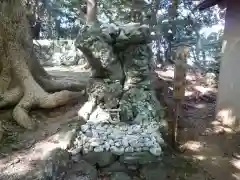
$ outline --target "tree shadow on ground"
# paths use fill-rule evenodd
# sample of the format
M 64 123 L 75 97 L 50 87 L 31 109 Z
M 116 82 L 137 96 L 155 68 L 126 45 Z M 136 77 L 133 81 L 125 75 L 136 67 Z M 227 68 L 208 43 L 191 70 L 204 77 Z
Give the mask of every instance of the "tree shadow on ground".
M 199 168 L 210 175 L 210 177 L 220 180 L 222 179 L 237 180 L 240 178 L 240 159 L 237 154 L 240 152 L 240 136 L 239 132 L 230 132 L 228 127 L 225 126 L 214 118 L 215 114 L 216 98 L 217 89 L 213 88 L 207 88 L 197 81 L 191 82 L 191 80 L 187 82 L 185 98 L 183 103 L 183 107 L 179 124 L 179 140 L 186 151 L 180 155 L 199 161 Z M 161 78 L 157 72 L 154 76 L 156 82 L 154 82 L 157 96 L 160 101 L 166 110 L 166 117 L 169 123 L 170 128 L 172 123 L 174 118 L 174 102 L 172 96 L 172 86 L 173 72 L 169 73 L 168 77 Z

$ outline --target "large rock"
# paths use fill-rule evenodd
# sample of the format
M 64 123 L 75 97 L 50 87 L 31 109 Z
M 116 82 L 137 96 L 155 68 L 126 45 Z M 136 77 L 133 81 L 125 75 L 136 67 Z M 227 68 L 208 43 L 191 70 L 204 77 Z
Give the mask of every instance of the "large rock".
M 81 160 L 74 164 L 72 168 L 68 170 L 67 175 L 63 178 L 66 180 L 97 180 L 97 171 L 95 167 L 83 160 Z
M 128 171 L 128 170 L 125 165 L 117 161 L 115 162 L 109 166 L 101 169 L 102 172 L 112 174 L 114 172 L 123 172 L 127 173 Z
M 97 164 L 99 167 L 103 167 L 107 166 L 111 164 L 116 160 L 116 156 L 115 156 L 110 152 L 98 152 L 100 153 L 94 152 L 91 152 L 87 153 L 87 154 L 83 156 L 83 159 L 90 163 L 90 164 L 95 165 Z
M 118 61 L 117 54 L 114 53 L 114 47 L 112 46 L 110 41 L 112 41 L 111 36 L 107 37 L 106 33 L 102 33 L 102 30 L 98 25 L 94 24 L 92 25 L 83 27 L 80 31 L 78 35 L 76 40 L 75 45 L 83 49 L 88 49 L 91 54 L 94 58 L 100 61 L 102 66 L 109 72 L 109 78 L 113 80 L 122 80 L 123 78 L 123 73 L 120 61 Z
M 132 23 L 126 25 L 117 27 L 113 25 L 104 25 L 100 27 L 96 24 L 86 26 L 81 30 L 77 39 L 75 45 L 86 50 L 87 49 L 92 53 L 90 57 L 95 60 L 99 60 L 100 64 L 107 73 L 106 79 L 94 79 L 87 84 L 88 101 L 79 112 L 79 116 L 85 120 L 86 124 L 82 126 L 81 131 L 76 139 L 78 139 L 75 145 L 84 154 L 91 152 L 104 152 L 109 151 L 116 155 L 122 155 L 126 153 L 131 153 L 136 152 L 143 153 L 148 151 L 155 156 L 160 156 L 162 153 L 162 146 L 164 142 L 160 132 L 160 124 L 167 124 L 162 122 L 164 121 L 160 115 L 162 109 L 156 98 L 151 86 L 150 75 L 150 64 L 152 56 L 151 48 L 149 47 L 150 37 L 150 32 L 148 26 Z
M 138 165 L 142 165 L 160 161 L 161 160 L 157 158 L 151 154 L 147 152 L 136 152 L 132 153 L 126 153 L 120 157 L 120 162 L 125 164 Z
M 71 164 L 71 154 L 65 150 L 64 150 L 60 148 L 57 148 L 49 152 L 45 155 L 44 156 L 42 160 L 44 161 L 43 168 L 43 172 L 41 176 L 42 179 L 54 179 L 63 178 Z

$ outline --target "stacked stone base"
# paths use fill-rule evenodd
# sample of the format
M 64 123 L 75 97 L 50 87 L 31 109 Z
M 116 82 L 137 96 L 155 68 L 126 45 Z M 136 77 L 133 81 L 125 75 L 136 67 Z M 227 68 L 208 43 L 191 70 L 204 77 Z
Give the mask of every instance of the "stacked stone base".
M 117 27 L 110 24 L 100 26 L 86 26 L 80 33 L 75 43 L 77 47 L 84 49 L 88 49 L 92 54 L 94 61 L 99 60 L 108 75 L 102 79 L 92 79 L 87 86 L 87 90 L 88 100 L 79 111 L 78 115 L 80 119 L 86 122 L 79 128 L 71 150 L 72 154 L 79 154 L 82 156 L 88 156 L 89 153 L 96 153 L 100 156 L 104 153 L 110 154 L 118 159 L 124 156 L 124 161 L 143 157 L 155 157 L 152 159 L 157 159 L 162 153 L 161 147 L 164 143 L 159 128 L 162 120 L 160 116 L 160 105 L 156 99 L 151 85 L 150 76 L 150 66 L 152 55 L 151 49 L 149 45 L 150 41 L 150 31 L 147 25 L 134 24 L 132 23 L 126 25 Z M 99 157 L 94 158 L 99 160 Z
M 87 154 L 89 152 L 111 152 L 116 155 L 121 155 L 125 153 L 140 152 L 148 151 L 152 154 L 156 156 L 160 156 L 162 152 L 161 146 L 164 142 L 159 131 L 159 124 L 154 121 L 144 125 L 136 124 L 131 125 L 126 123 L 112 124 L 104 123 L 100 124 L 95 124 L 92 122 L 88 122 L 84 125 L 81 126 L 81 131 L 79 131 L 76 139 L 74 145 L 77 150 L 83 154 Z

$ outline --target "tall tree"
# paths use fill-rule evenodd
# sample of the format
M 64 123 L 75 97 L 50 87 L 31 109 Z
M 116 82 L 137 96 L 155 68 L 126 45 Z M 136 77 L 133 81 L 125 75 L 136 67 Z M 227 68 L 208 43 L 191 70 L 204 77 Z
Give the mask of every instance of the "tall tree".
M 49 75 L 39 63 L 37 58 L 33 50 L 33 44 L 29 26 L 27 21 L 25 8 L 21 1 L 17 0 L 5 0 L 0 2 L 0 6 L 1 10 L 0 15 L 0 54 L 1 58 L 0 65 L 0 110 L 9 106 L 14 106 L 12 117 L 22 126 L 28 129 L 33 129 L 35 126 L 35 122 L 28 114 L 30 110 L 34 107 L 49 108 L 53 108 L 66 103 L 70 100 L 81 96 L 81 93 L 67 91 L 71 90 L 80 91 L 85 87 L 80 84 L 58 81 L 53 77 Z

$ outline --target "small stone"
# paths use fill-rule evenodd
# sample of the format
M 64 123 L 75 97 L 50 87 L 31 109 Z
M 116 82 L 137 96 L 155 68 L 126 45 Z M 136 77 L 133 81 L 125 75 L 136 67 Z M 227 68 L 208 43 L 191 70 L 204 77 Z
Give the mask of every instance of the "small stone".
M 112 133 L 113 131 L 110 127 L 108 130 L 107 128 L 106 134 L 108 134 L 108 135 Z
M 111 146 L 110 151 L 114 154 L 118 155 L 122 155 L 124 152 L 124 148 L 123 147 L 119 147 L 119 148 L 115 146 Z
M 103 136 L 100 138 L 104 141 L 108 140 L 107 139 L 107 136 Z
M 107 142 L 105 142 L 104 147 L 106 151 L 109 151 L 110 149 L 110 144 Z
M 100 143 L 97 141 L 93 141 L 89 144 L 93 147 L 97 147 L 100 146 Z
M 162 154 L 162 150 L 161 147 L 151 147 L 153 148 L 149 148 L 151 149 L 149 150 L 151 154 L 153 154 L 155 156 L 160 156 Z
M 94 148 L 94 152 L 103 152 L 104 150 L 104 148 L 100 146 Z
M 124 147 L 128 147 L 129 145 L 128 139 L 127 138 L 123 138 L 122 140 L 122 144 Z
M 96 130 L 92 130 L 92 137 L 97 138 L 99 138 L 99 134 Z
M 83 146 L 83 148 L 89 148 L 90 144 L 90 142 L 86 142 Z
M 99 125 L 96 126 L 96 130 L 101 131 L 105 131 L 106 129 L 99 124 Z
M 132 147 L 136 148 L 134 147 L 140 147 L 140 143 L 136 140 L 138 139 L 133 139 L 129 141 L 129 143 Z
M 119 129 L 122 131 L 126 131 L 127 129 L 127 127 L 125 126 L 121 126 Z
M 81 130 L 84 132 L 86 132 L 89 128 L 90 127 L 86 124 L 85 124 L 81 126 Z
M 144 143 L 146 145 L 144 146 L 151 147 L 155 144 L 151 141 L 151 140 Z
M 117 142 L 115 144 L 116 147 L 120 147 L 121 145 L 121 143 Z
M 91 130 L 87 130 L 85 133 L 86 136 L 89 137 L 93 137 L 93 134 Z
M 127 134 L 130 135 L 134 134 L 132 129 L 130 130 L 129 131 L 128 129 Z
M 82 147 L 76 147 L 78 148 L 71 149 L 70 152 L 72 155 L 76 155 L 80 153 L 82 149 Z
M 147 133 L 151 134 L 157 131 L 158 131 L 159 127 L 153 127 L 151 126 L 147 128 L 146 131 Z
M 125 152 L 131 152 L 129 153 L 134 152 L 134 148 L 132 147 L 126 147 L 125 150 Z
M 110 146 L 113 146 L 114 144 L 114 142 L 111 138 L 109 141 Z
M 134 133 L 137 133 L 141 132 L 141 126 L 139 125 L 133 125 L 133 127 L 132 128 Z
M 157 142 L 161 145 L 165 144 L 165 143 L 160 133 L 156 132 L 158 133 L 154 133 L 154 138 L 155 136 L 156 142 Z

